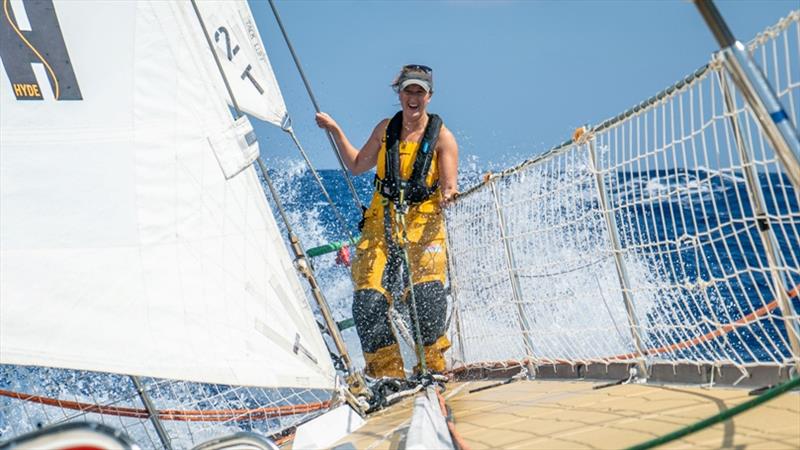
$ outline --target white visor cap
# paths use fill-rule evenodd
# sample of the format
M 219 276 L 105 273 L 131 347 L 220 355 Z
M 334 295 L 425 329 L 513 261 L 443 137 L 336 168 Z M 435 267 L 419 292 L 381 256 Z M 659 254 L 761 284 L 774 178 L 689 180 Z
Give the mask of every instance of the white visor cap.
M 415 78 L 405 79 L 400 85 L 398 89 L 402 90 L 411 85 L 415 84 L 423 88 L 427 92 L 431 92 L 431 88 L 430 83 L 424 80 L 419 79 Z

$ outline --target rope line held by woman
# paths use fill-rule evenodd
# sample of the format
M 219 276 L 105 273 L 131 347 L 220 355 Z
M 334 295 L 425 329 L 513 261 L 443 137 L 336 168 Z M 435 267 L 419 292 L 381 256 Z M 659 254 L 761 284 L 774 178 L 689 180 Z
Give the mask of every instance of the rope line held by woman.
M 290 124 L 282 129 L 288 133 L 305 162 L 307 167 L 326 201 L 336 217 L 342 232 L 347 235 L 350 242 L 354 243 L 356 239 L 351 229 L 350 225 L 332 199 L 319 174 L 310 159 L 307 153 L 300 142 Z
M 273 0 L 269 0 L 270 7 L 285 41 L 311 101 L 317 114 L 321 111 L 318 103 L 295 50 L 289 38 L 286 30 L 279 14 Z M 341 169 L 342 174 L 350 191 L 356 206 L 359 210 L 363 210 L 364 207 L 358 195 L 351 177 L 346 168 L 342 153 L 331 134 L 327 132 L 327 137 L 336 157 Z

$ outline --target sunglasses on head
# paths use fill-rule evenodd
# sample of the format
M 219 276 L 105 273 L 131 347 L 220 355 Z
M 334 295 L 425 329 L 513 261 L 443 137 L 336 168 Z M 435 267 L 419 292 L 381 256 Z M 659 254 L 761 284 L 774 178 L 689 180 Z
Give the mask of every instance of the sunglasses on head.
M 428 74 L 432 74 L 432 70 L 429 66 L 417 64 L 411 64 L 403 66 L 403 71 L 411 71 L 416 70 L 424 72 Z

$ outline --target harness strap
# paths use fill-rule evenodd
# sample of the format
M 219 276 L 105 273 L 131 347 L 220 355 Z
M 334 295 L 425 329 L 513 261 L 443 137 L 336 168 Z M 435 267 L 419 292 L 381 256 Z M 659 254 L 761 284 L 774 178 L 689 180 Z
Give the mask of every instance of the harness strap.
M 402 123 L 402 110 L 391 119 L 386 132 L 385 155 L 384 188 L 381 192 L 385 197 L 396 200 L 399 195 L 399 184 L 402 180 L 400 174 L 399 148 Z
M 433 182 L 431 186 L 427 186 L 427 177 L 431 167 L 435 148 L 438 139 L 442 124 L 441 118 L 437 115 L 431 113 L 425 132 L 415 159 L 413 170 L 410 179 L 407 196 L 411 202 L 415 203 L 426 199 L 435 192 L 438 187 L 438 179 Z
M 374 182 L 376 189 L 384 198 L 396 202 L 401 201 L 408 204 L 418 203 L 427 199 L 438 189 L 438 180 L 433 181 L 432 186 L 428 186 L 426 180 L 431 167 L 435 150 L 442 124 L 441 118 L 435 114 L 428 114 L 429 119 L 415 159 L 411 176 L 408 180 L 402 180 L 400 173 L 399 148 L 402 123 L 402 111 L 399 111 L 390 121 L 386 131 L 385 154 L 385 169 L 384 178 L 380 179 L 376 174 Z M 401 199 L 401 190 L 406 195 Z

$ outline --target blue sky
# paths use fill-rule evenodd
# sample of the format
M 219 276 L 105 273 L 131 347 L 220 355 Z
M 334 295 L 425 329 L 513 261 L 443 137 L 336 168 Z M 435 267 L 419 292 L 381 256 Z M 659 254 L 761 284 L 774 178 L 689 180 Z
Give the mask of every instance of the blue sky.
M 617 114 L 666 87 L 703 65 L 718 47 L 692 2 L 680 0 L 642 1 L 400 1 L 277 0 L 277 6 L 322 109 L 335 117 L 355 145 L 361 146 L 377 122 L 398 110 L 397 98 L 388 85 L 402 64 L 422 63 L 434 68 L 435 94 L 428 109 L 441 115 L 459 142 L 462 163 L 476 163 L 481 168 L 504 167 L 533 156 L 568 138 L 576 125 L 597 123 Z M 300 140 L 319 169 L 339 167 L 322 131 L 313 122 L 314 111 L 266 0 L 249 0 Z M 720 1 L 716 4 L 737 38 L 745 42 L 799 5 L 796 0 Z M 268 125 L 256 124 L 263 154 L 268 158 L 300 158 L 287 135 Z

